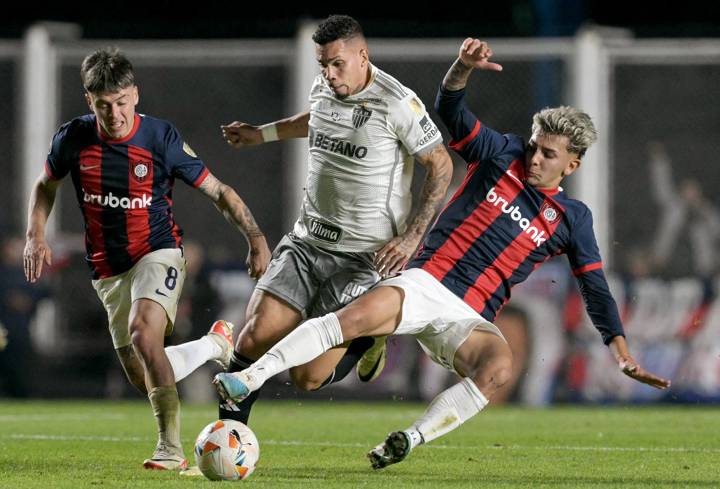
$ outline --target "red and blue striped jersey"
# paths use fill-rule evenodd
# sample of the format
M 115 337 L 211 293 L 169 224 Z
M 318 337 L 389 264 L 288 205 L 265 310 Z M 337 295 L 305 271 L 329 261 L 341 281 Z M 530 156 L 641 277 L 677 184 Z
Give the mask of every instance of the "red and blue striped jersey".
M 53 179 L 63 179 L 69 172 L 73 182 L 78 203 L 84 218 L 86 257 L 95 279 L 110 277 L 128 271 L 143 255 L 159 249 L 180 247 L 183 232 L 175 221 L 172 208 L 172 193 L 175 177 L 197 188 L 209 173 L 204 164 L 183 141 L 177 129 L 169 122 L 136 114 L 132 131 L 121 139 L 111 139 L 101 133 L 95 116 L 91 114 L 76 118 L 62 126 L 54 136 L 45 166 L 46 174 Z
M 593 230 L 590 210 L 580 201 L 569 198 L 561 188 L 550 191 L 536 188 L 526 182 L 526 144 L 519 136 L 499 133 L 483 125 L 465 106 L 464 91 L 448 91 L 441 88 L 435 107 L 453 138 L 449 146 L 468 162 L 468 172 L 462 184 L 440 214 L 409 267 L 424 269 L 491 322 L 510 297 L 511 288 L 526 279 L 533 270 L 555 255 L 566 254 L 579 284 L 591 319 L 606 343 L 623 331 L 616 304 L 608 288 Z

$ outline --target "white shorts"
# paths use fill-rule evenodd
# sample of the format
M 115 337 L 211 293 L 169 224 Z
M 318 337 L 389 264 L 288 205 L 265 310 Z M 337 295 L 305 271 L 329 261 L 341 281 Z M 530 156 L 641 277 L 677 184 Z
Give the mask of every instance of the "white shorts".
M 178 303 L 186 275 L 186 266 L 182 251 L 179 247 L 154 251 L 144 256 L 129 270 L 121 274 L 106 278 L 91 281 L 108 314 L 109 328 L 114 347 L 118 349 L 132 344 L 129 333 L 129 316 L 132 303 L 141 298 L 153 300 L 165 309 L 168 320 L 165 335 L 169 336 L 172 331 Z
M 454 363 L 455 353 L 475 329 L 494 333 L 506 341 L 499 329 L 483 317 L 428 273 L 418 267 L 403 271 L 399 276 L 381 281 L 377 286 L 392 286 L 401 288 L 404 292 L 404 299 L 402 309 L 402 319 L 393 335 L 414 335 L 420 345 L 432 360 L 450 370 L 455 372 Z

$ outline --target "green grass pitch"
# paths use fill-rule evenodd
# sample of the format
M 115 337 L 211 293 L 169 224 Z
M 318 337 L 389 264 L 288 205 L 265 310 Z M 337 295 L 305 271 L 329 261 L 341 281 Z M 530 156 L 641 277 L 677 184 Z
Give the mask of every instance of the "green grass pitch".
M 74 402 L 36 401 L 28 402 L 0 402 L 0 489 L 64 488 L 218 488 L 236 484 L 259 488 L 442 488 L 680 488 L 720 488 L 720 412 L 714 407 L 554 407 L 547 410 L 492 406 L 450 434 L 415 450 L 405 462 L 374 472 L 364 457 L 367 450 L 380 442 L 389 431 L 407 427 L 425 408 L 421 404 L 402 402 L 382 403 L 302 402 L 258 402 L 251 423 L 261 445 L 261 460 L 255 473 L 246 481 L 233 483 L 181 477 L 174 473 L 143 471 L 141 461 L 150 455 L 155 443 L 154 422 L 147 402 L 82 401 Z M 202 427 L 216 418 L 215 406 L 183 406 L 183 432 L 184 449 L 192 461 L 193 440 Z

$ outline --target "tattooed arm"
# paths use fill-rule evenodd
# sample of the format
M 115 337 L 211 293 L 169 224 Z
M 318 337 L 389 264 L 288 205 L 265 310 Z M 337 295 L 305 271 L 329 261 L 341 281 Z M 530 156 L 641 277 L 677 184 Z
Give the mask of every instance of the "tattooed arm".
M 453 91 L 464 89 L 471 72 L 475 68 L 486 70 L 498 71 L 502 71 L 502 66 L 498 64 L 490 62 L 489 58 L 494 54 L 488 44 L 477 39 L 467 38 L 461 45 L 458 58 L 453 64 L 443 79 L 443 88 Z
M 248 207 L 233 189 L 220 181 L 210 173 L 198 188 L 203 193 L 211 199 L 216 207 L 225 218 L 229 222 L 242 232 L 248 242 L 249 252 L 246 262 L 251 277 L 257 279 L 265 272 L 271 254 L 264 235 L 252 215 Z
M 442 143 L 439 143 L 415 158 L 427 169 L 427 175 L 422 188 L 418 210 L 404 234 L 394 238 L 376 253 L 375 264 L 376 269 L 383 277 L 392 276 L 401 270 L 417 247 L 437 209 L 443 200 L 452 177 L 453 164 L 450 156 Z

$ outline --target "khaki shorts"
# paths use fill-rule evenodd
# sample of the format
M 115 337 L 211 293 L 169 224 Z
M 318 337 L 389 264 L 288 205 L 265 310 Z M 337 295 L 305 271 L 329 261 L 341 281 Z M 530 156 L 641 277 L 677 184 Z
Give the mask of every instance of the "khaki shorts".
M 454 358 L 458 349 L 469 337 L 474 330 L 488 331 L 497 335 L 506 341 L 499 329 L 483 317 L 428 273 L 418 268 L 413 268 L 404 271 L 398 276 L 380 282 L 377 286 L 392 286 L 401 288 L 404 292 L 404 299 L 402 309 L 402 319 L 393 335 L 414 335 L 421 347 L 432 360 L 448 369 L 457 373 L 454 368 Z
M 308 244 L 290 233 L 283 238 L 273 252 L 272 259 L 265 274 L 260 279 L 256 287 L 261 290 L 266 291 L 285 301 L 301 313 L 304 318 L 321 316 L 339 309 L 372 287 L 380 278 L 373 266 L 374 253 L 357 253 L 330 251 Z
M 155 301 L 165 309 L 168 319 L 165 335 L 169 336 L 172 331 L 178 303 L 186 275 L 185 261 L 181 248 L 156 250 L 144 256 L 129 270 L 121 274 L 103 279 L 91 281 L 108 314 L 109 328 L 115 350 L 132 344 L 129 333 L 129 316 L 132 303 L 137 300 L 143 298 Z

